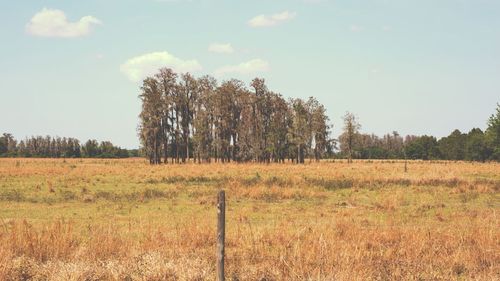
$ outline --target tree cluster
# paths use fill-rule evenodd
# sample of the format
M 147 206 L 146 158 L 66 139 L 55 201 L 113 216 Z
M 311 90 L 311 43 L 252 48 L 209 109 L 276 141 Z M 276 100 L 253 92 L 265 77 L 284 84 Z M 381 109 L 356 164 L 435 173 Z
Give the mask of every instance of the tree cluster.
M 280 94 L 270 91 L 267 87 L 264 80 L 257 78 L 252 81 L 249 88 L 240 80 L 232 79 L 219 84 L 213 77 L 207 76 L 196 78 L 188 73 L 179 75 L 168 68 L 163 68 L 155 75 L 144 80 L 141 89 L 142 110 L 140 114 L 139 135 L 143 149 L 152 164 L 167 163 L 169 159 L 173 164 L 193 160 L 198 163 L 215 161 L 228 162 L 232 161 L 243 162 L 283 162 L 287 160 L 302 164 L 307 157 L 319 160 L 328 152 L 333 150 L 329 136 L 329 125 L 325 107 L 312 97 L 307 100 L 295 99 L 285 100 Z
M 18 142 L 11 134 L 5 133 L 0 138 L 0 157 L 31 157 L 54 158 L 78 158 L 82 157 L 87 158 L 124 158 L 138 155 L 131 155 L 128 150 L 115 146 L 109 141 L 98 142 L 95 140 L 88 140 L 85 144 L 80 144 L 80 141 L 74 138 L 41 136 L 35 136 L 22 140 Z
M 360 126 L 355 116 L 349 113 L 344 116 L 344 133 L 339 137 L 340 145 L 340 157 L 349 157 L 350 154 L 353 158 L 365 159 L 400 159 L 404 158 L 429 160 L 433 159 L 454 160 L 483 161 L 493 160 L 494 161 L 500 161 L 500 105 L 498 105 L 495 113 L 489 118 L 486 131 L 484 133 L 480 128 L 475 128 L 467 133 L 463 133 L 458 130 L 454 130 L 449 136 L 438 139 L 433 136 L 407 136 L 403 138 L 396 132 L 379 137 L 373 134 L 363 134 L 359 132 Z

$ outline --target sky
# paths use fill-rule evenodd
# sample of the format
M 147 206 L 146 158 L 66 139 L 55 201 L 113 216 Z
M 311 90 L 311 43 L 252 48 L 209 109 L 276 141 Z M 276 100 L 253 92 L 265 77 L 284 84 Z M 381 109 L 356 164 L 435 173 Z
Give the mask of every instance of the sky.
M 500 100 L 500 0 L 173 0 L 92 0 L 78 1 L 46 0 L 14 1 L 0 0 L 0 133 L 9 132 L 19 139 L 33 135 L 47 135 L 75 137 L 83 141 L 88 139 L 107 140 L 126 148 L 138 147 L 137 127 L 140 104 L 138 97 L 142 79 L 164 65 L 180 72 L 191 72 L 196 76 L 213 75 L 220 81 L 235 77 L 249 84 L 253 77 L 265 78 L 269 89 L 282 94 L 286 98 L 306 98 L 313 96 L 326 106 L 333 128 L 333 137 L 342 131 L 342 117 L 347 110 L 357 115 L 364 133 L 382 134 L 397 131 L 401 134 L 445 136 L 455 129 L 467 132 L 474 127 L 485 129 L 487 120 Z

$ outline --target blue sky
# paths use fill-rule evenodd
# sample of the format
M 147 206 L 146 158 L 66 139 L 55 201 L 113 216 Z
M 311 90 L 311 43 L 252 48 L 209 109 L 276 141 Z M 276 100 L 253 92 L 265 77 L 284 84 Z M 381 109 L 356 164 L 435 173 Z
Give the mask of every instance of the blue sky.
M 341 129 L 341 116 L 348 110 L 359 116 L 363 132 L 381 134 L 396 130 L 403 134 L 431 134 L 439 137 L 447 135 L 456 128 L 466 132 L 473 127 L 485 128 L 486 121 L 500 100 L 500 0 L 269 0 L 234 1 L 204 0 L 137 0 L 35 1 L 0 1 L 0 132 L 9 132 L 20 138 L 31 135 L 54 135 L 107 140 L 124 147 L 133 148 L 139 145 L 136 131 L 140 107 L 139 94 L 140 78 L 159 65 L 165 65 L 197 75 L 210 74 L 221 80 L 233 77 L 248 83 L 254 77 L 264 77 L 271 89 L 287 97 L 317 97 L 327 108 L 337 136 Z

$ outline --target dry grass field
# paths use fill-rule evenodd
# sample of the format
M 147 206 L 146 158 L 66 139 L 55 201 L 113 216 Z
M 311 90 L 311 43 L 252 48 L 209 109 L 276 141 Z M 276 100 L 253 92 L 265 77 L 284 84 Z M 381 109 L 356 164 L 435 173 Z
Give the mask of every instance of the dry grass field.
M 229 280 L 500 280 L 500 164 L 453 162 L 409 162 L 407 174 L 401 161 L 330 162 L 280 165 L 232 164 L 150 166 L 142 159 L 115 160 L 45 159 L 0 159 L 0 280 L 215 280 L 216 194 L 220 188 L 226 189 L 226 274 Z

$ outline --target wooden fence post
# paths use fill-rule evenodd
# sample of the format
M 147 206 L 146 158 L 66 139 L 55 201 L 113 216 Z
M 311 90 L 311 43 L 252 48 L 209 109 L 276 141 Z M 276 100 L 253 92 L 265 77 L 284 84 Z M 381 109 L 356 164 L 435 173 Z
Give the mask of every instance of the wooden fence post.
M 224 272 L 224 263 L 225 241 L 225 190 L 220 190 L 218 194 L 217 207 L 217 215 L 218 213 L 217 222 L 217 281 L 225 281 Z

